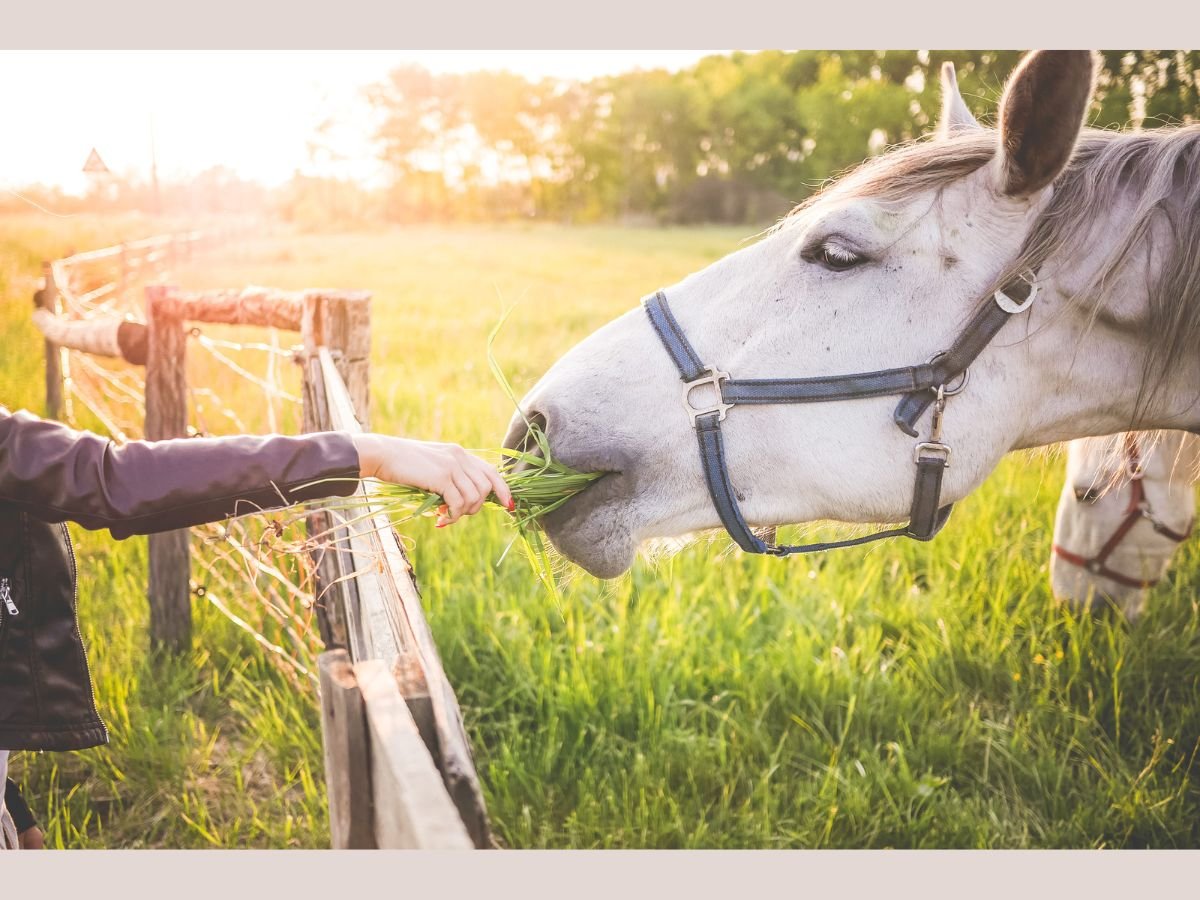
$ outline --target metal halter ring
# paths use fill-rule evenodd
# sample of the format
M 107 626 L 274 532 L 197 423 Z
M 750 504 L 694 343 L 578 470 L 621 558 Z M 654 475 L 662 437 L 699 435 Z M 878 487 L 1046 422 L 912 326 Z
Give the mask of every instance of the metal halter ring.
M 969 382 L 970 371 L 969 368 L 964 370 L 958 377 L 959 381 L 957 385 L 952 387 L 947 385 L 938 386 L 935 391 L 941 389 L 943 397 L 950 397 L 955 396 L 962 392 L 967 386 Z M 933 365 L 940 359 L 947 355 L 944 351 L 935 354 L 929 358 L 928 364 Z
M 1023 312 L 1032 304 L 1038 293 L 1038 284 L 1036 279 L 1022 275 L 1022 279 L 1030 286 L 1030 291 L 1024 300 L 1018 301 L 1010 297 L 1001 289 L 994 292 L 993 298 L 1000 309 L 1009 314 L 1017 314 Z
M 690 416 L 695 428 L 698 417 L 718 413 L 718 421 L 723 421 L 728 410 L 735 405 L 724 401 L 721 385 L 730 378 L 729 374 L 719 370 L 714 366 L 704 367 L 707 374 L 686 383 L 683 388 L 682 398 L 684 407 Z M 692 392 L 696 389 L 704 386 L 711 386 L 715 391 L 716 395 L 715 402 L 707 406 L 697 407 L 691 401 Z

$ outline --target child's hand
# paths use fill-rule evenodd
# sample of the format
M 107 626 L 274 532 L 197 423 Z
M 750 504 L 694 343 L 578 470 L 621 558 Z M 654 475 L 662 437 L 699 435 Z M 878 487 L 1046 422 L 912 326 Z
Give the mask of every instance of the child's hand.
M 437 524 L 441 527 L 456 522 L 461 516 L 474 514 L 480 510 L 489 495 L 494 492 L 502 505 L 511 510 L 514 505 L 508 486 L 494 467 L 455 444 L 419 441 L 375 434 L 356 434 L 353 439 L 360 456 L 360 475 L 399 484 L 409 485 L 438 494 L 446 501 Z

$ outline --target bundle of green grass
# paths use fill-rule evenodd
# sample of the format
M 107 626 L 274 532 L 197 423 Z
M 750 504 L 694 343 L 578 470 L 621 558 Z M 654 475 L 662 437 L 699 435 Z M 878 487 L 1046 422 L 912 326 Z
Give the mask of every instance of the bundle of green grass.
M 527 436 L 520 449 L 508 448 L 482 452 L 494 458 L 510 489 L 516 507 L 511 512 L 502 506 L 495 494 L 489 495 L 487 504 L 503 510 L 508 515 L 537 575 L 550 590 L 557 594 L 552 558 L 539 523 L 541 518 L 565 504 L 603 474 L 598 472 L 580 472 L 555 459 L 545 433 L 534 421 L 526 420 Z M 432 514 L 446 502 L 440 495 L 413 486 L 378 482 L 373 484 L 368 497 L 352 498 L 338 505 L 362 510 L 366 515 L 381 511 L 395 524 L 401 521 Z M 519 404 L 507 378 L 494 357 L 493 343 L 506 318 L 507 312 L 488 337 L 487 359 L 494 377 L 518 410 Z
M 602 473 L 577 471 L 553 458 L 545 433 L 534 423 L 528 423 L 528 443 L 532 442 L 538 452 L 506 448 L 486 452 L 500 459 L 499 467 L 512 494 L 515 508 L 511 513 L 514 524 L 523 537 L 537 529 L 537 520 L 561 506 L 599 477 Z M 387 513 L 402 515 L 406 518 L 431 514 L 445 503 L 440 495 L 411 486 L 379 482 L 370 491 L 376 507 Z M 494 493 L 487 498 L 487 503 L 502 507 Z
M 491 452 L 501 460 L 499 467 L 508 485 L 514 501 L 514 510 L 510 511 L 501 505 L 495 494 L 489 495 L 486 505 L 502 509 L 508 515 L 536 575 L 549 591 L 559 595 L 552 556 L 538 520 L 564 504 L 602 475 L 597 472 L 579 472 L 553 458 L 545 433 L 534 423 L 528 423 L 528 439 L 525 446 L 536 446 L 537 452 L 506 448 Z M 341 505 L 362 509 L 364 513 L 382 512 L 395 524 L 408 519 L 435 513 L 445 502 L 440 495 L 411 486 L 376 481 L 366 497 L 347 501 Z

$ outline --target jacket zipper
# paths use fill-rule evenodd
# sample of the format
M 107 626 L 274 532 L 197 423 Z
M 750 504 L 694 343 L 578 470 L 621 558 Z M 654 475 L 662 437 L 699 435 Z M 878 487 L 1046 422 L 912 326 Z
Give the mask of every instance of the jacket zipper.
M 19 615 L 19 610 L 12 596 L 12 587 L 10 578 L 7 576 L 0 576 L 0 604 L 3 608 L 0 612 L 0 633 L 3 633 L 4 627 L 8 619 L 12 618 Z
M 101 727 L 105 744 L 109 739 L 109 733 L 106 725 L 100 716 L 98 710 L 93 679 L 92 679 L 86 646 L 78 620 L 78 577 L 77 564 L 72 540 L 66 525 L 60 524 L 70 555 L 71 565 L 73 596 L 73 606 L 75 621 L 75 626 L 80 638 L 80 645 L 83 651 L 84 665 L 92 702 L 92 710 Z
M 0 602 L 2 602 L 9 616 L 15 617 L 19 614 L 19 610 L 12 596 L 11 582 L 8 576 L 0 577 Z

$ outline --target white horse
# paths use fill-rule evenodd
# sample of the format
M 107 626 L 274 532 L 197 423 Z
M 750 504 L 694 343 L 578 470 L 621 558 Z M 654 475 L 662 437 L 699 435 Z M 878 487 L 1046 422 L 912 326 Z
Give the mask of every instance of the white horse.
M 1111 603 L 1133 621 L 1142 611 L 1148 590 L 1164 577 L 1175 552 L 1191 533 L 1196 507 L 1193 481 L 1200 472 L 1200 438 L 1177 430 L 1157 436 L 1131 432 L 1111 438 L 1096 437 L 1073 440 L 1068 447 L 1067 475 L 1058 505 L 1050 564 L 1051 583 L 1055 596 L 1081 608 Z
M 1200 429 L 1200 182 L 1200 126 L 1124 134 L 1083 129 L 1095 73 L 1094 55 L 1080 51 L 1038 51 L 1026 56 L 1005 87 L 996 130 L 983 128 L 968 114 L 950 69 L 943 72 L 943 118 L 938 137 L 880 155 L 814 196 L 764 237 L 666 289 L 679 326 L 703 361 L 737 379 L 836 375 L 920 364 L 952 344 L 974 312 L 1025 272 L 1037 283 L 1037 294 L 1011 306 L 1022 310 L 972 361 L 968 386 L 948 401 L 937 447 L 954 449 L 940 486 L 942 503 L 975 490 L 1008 451 L 1132 429 Z M 552 366 L 521 403 L 526 414 L 545 426 L 554 455 L 577 468 L 610 473 L 545 520 L 547 534 L 564 555 L 598 576 L 613 577 L 629 568 L 641 543 L 719 526 L 691 415 L 681 407 L 679 371 L 642 309 L 634 309 L 583 340 Z M 756 528 L 829 519 L 855 523 L 898 521 L 914 504 L 914 441 L 892 422 L 896 396 L 857 397 L 799 405 L 737 405 L 727 411 L 722 459 L 745 520 Z M 506 443 L 522 442 L 526 425 L 516 417 Z M 933 427 L 927 415 L 915 424 L 925 441 Z

